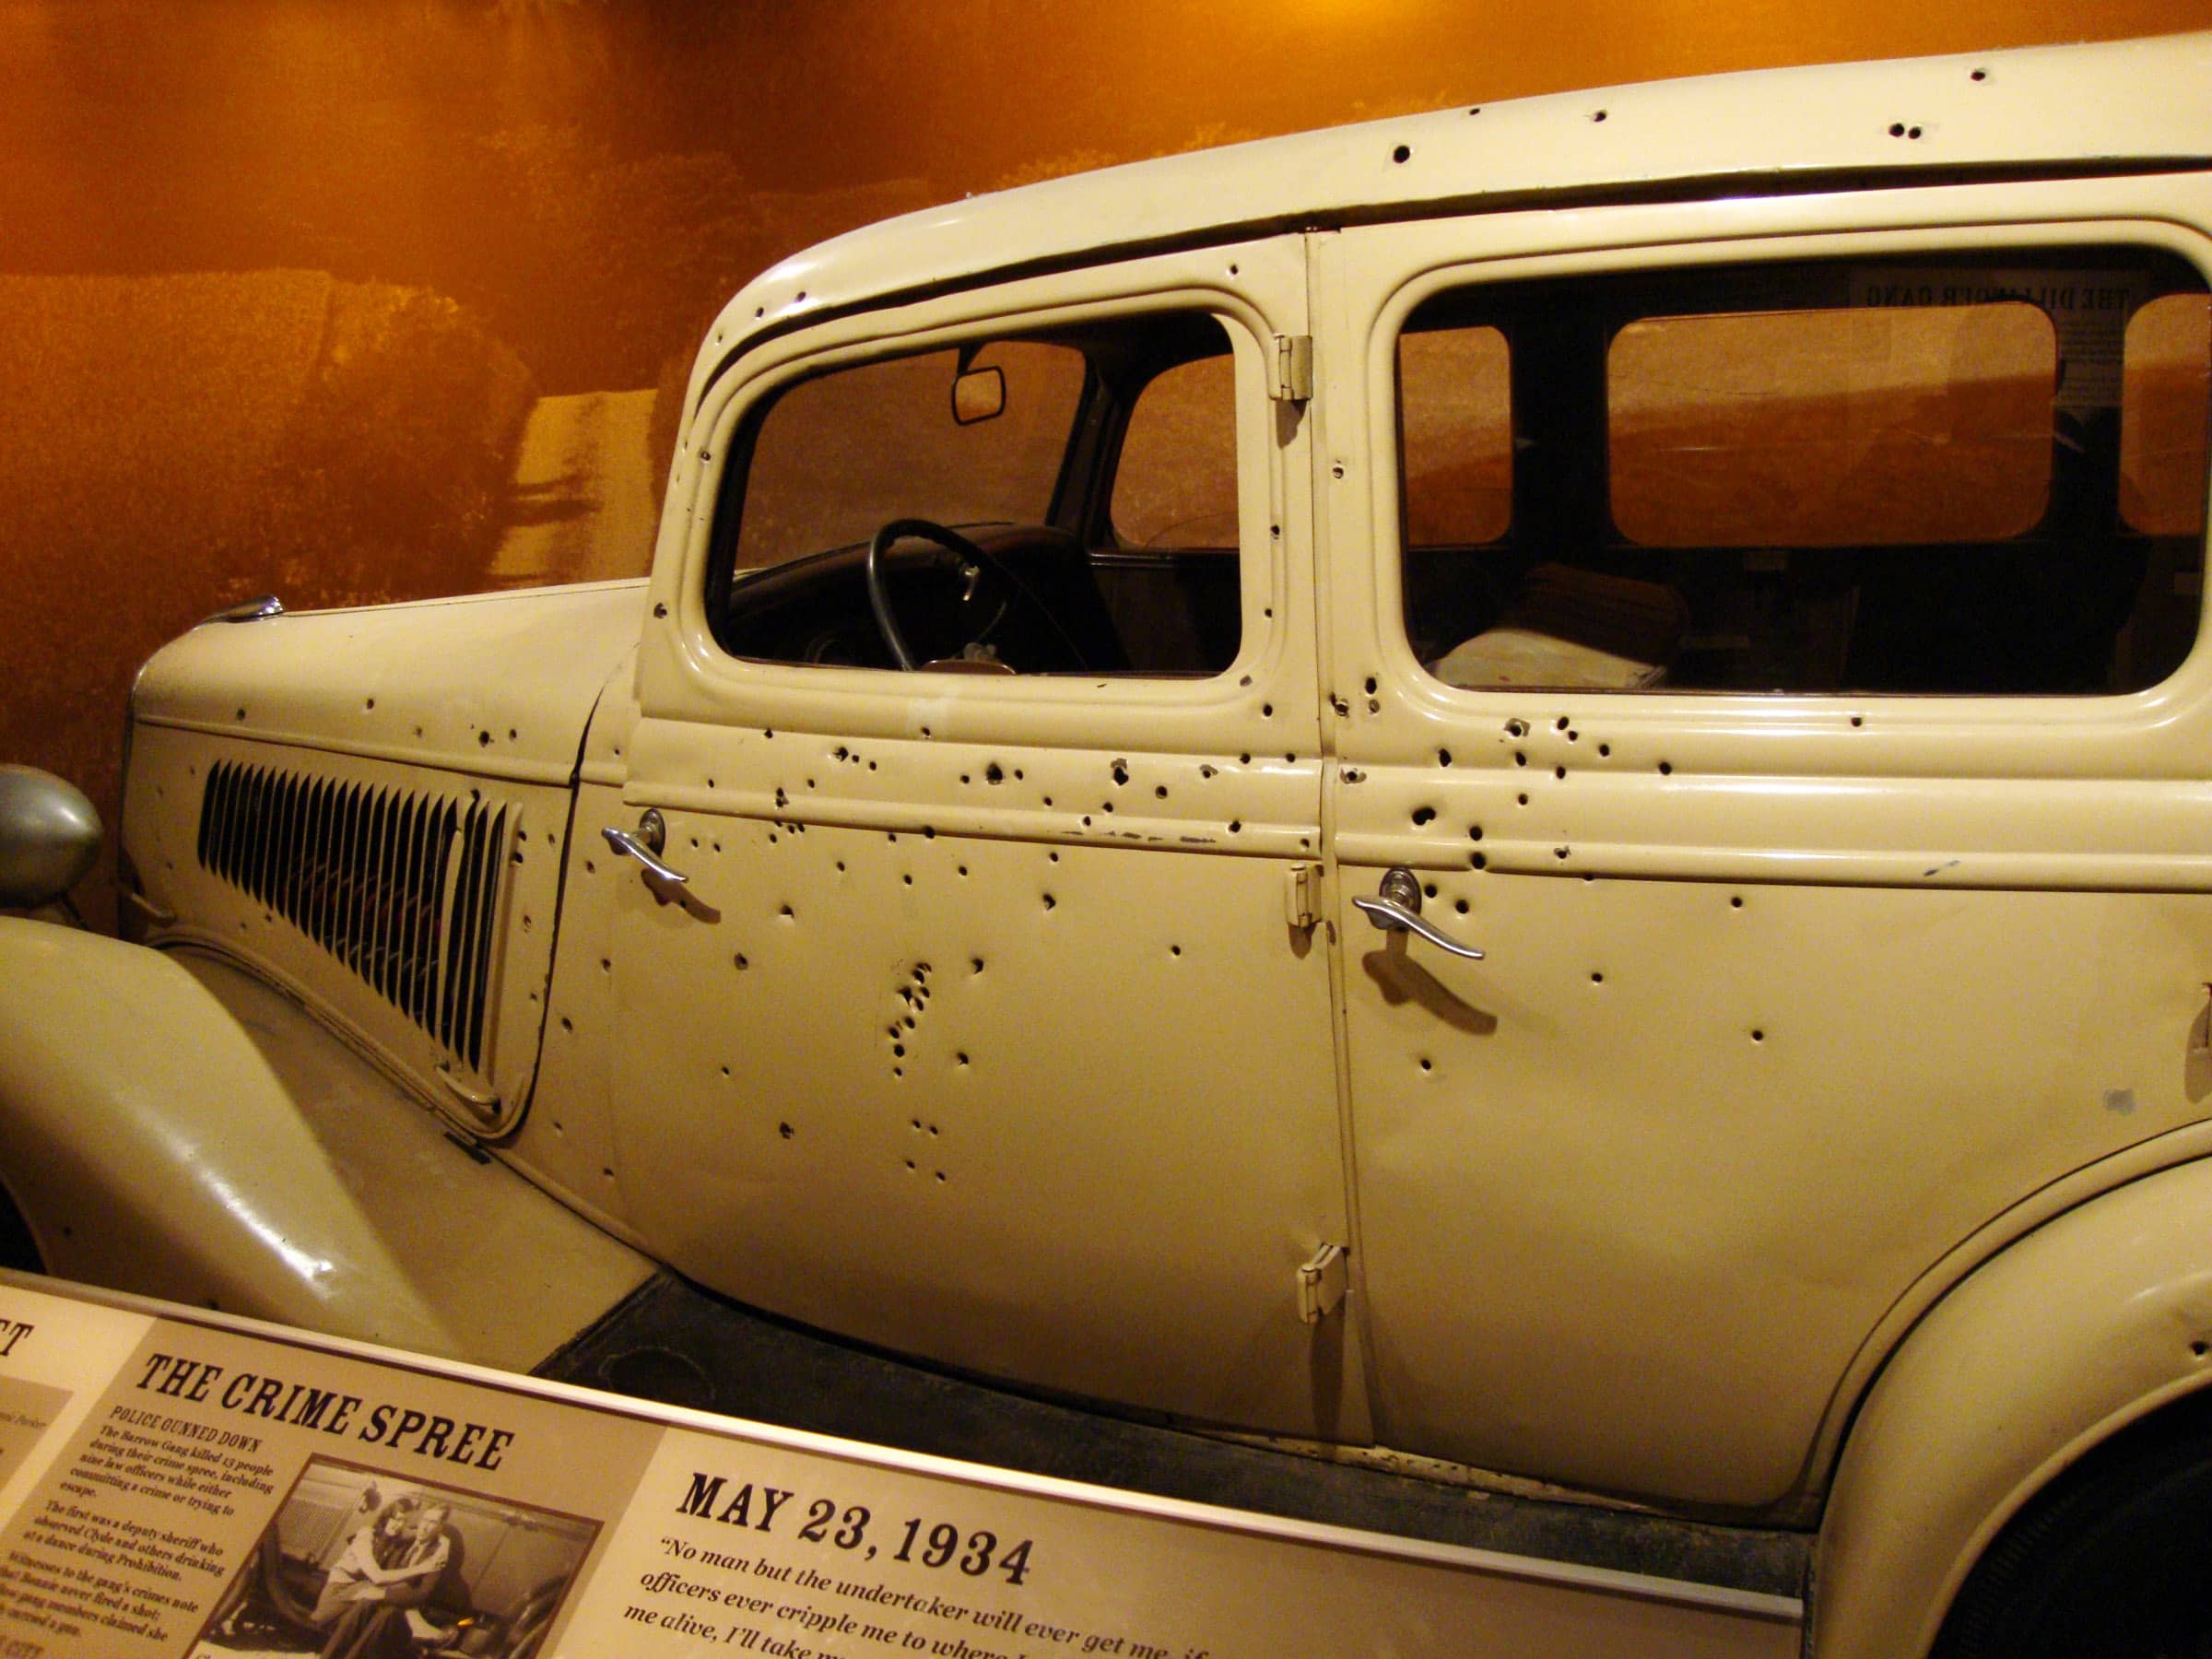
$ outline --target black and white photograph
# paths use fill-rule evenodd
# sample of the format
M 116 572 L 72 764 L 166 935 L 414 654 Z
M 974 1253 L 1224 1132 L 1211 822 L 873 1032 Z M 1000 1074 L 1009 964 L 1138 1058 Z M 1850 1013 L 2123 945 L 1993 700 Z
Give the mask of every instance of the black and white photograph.
M 312 1653 L 323 1659 L 532 1659 L 539 1651 L 597 1533 L 600 1522 L 394 1477 L 363 1467 L 317 1458 L 311 1462 L 226 1593 L 192 1651 L 193 1659 L 264 1659 Z

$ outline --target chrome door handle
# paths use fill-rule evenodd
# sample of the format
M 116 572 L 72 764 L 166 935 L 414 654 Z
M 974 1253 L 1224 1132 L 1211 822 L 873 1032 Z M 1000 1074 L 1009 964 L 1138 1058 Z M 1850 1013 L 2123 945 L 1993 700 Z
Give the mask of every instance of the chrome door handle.
M 641 818 L 638 832 L 634 835 L 610 825 L 602 828 L 603 838 L 617 853 L 637 860 L 650 875 L 667 884 L 678 886 L 688 885 L 688 877 L 660 860 L 657 854 L 666 841 L 664 821 L 657 809 L 649 808 Z
M 1452 955 L 1469 960 L 1484 960 L 1484 951 L 1457 943 L 1418 918 L 1423 897 L 1420 883 L 1408 869 L 1399 865 L 1386 872 L 1380 882 L 1377 898 L 1354 898 L 1354 906 L 1366 913 L 1378 931 L 1411 933 Z

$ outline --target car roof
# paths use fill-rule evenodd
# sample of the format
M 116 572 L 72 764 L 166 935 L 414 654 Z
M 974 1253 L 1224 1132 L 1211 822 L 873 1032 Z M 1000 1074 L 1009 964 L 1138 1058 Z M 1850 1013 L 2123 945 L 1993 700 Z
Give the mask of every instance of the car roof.
M 702 351 L 691 392 L 753 339 L 825 313 L 1030 270 L 1280 229 L 1520 205 L 1559 197 L 1600 200 L 1684 187 L 1783 190 L 1875 173 L 1965 173 L 2202 161 L 2212 153 L 2212 31 L 2096 44 L 2016 49 L 1942 57 L 1763 70 L 1559 94 L 1392 118 L 1152 159 L 951 202 L 842 234 L 780 262 L 746 287 L 721 313 Z

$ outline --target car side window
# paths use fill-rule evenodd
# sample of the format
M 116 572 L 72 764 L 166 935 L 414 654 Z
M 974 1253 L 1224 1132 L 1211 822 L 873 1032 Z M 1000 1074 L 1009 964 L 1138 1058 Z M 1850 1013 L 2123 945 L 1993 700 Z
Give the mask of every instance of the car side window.
M 1231 340 L 1222 323 L 1206 314 L 1168 312 L 838 364 L 783 386 L 747 412 L 717 505 L 709 610 L 717 641 L 734 654 L 765 662 L 957 672 L 1166 676 L 1218 674 L 1237 656 L 1241 628 L 1235 368 Z
M 1408 639 L 1431 673 L 1457 687 L 1808 692 L 2088 693 L 2138 690 L 2170 675 L 2195 641 L 2212 390 L 2212 324 L 2202 278 L 2182 261 L 2154 250 L 2113 248 L 1896 261 L 1776 264 L 1448 289 L 1416 308 L 1397 342 L 1403 585 Z

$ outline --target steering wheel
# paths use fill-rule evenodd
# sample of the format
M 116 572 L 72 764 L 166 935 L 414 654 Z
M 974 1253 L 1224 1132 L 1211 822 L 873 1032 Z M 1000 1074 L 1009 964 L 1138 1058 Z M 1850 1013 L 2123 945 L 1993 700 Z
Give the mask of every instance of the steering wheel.
M 932 542 L 963 561 L 969 589 L 963 599 L 972 599 L 975 579 L 987 571 L 1007 594 L 1007 603 L 1018 602 L 1043 622 L 1064 648 L 1073 667 L 1081 672 L 1091 668 L 1080 648 L 1041 597 L 1005 561 L 952 529 L 924 518 L 900 518 L 886 523 L 871 539 L 864 567 L 869 606 L 879 635 L 901 671 L 915 672 L 923 665 L 911 648 L 892 609 L 883 569 L 888 548 L 907 536 Z M 1005 603 L 994 616 L 969 639 L 968 645 L 981 642 L 1005 616 Z

